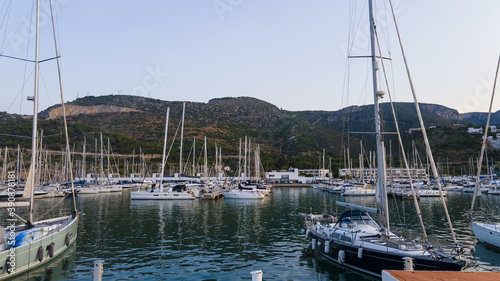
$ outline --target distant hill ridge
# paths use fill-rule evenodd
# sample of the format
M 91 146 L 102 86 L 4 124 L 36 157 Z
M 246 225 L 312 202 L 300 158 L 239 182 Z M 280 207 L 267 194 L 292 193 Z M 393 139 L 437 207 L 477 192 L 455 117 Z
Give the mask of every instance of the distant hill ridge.
M 318 167 L 318 156 L 324 149 L 333 162 L 342 164 L 346 146 L 350 148 L 351 156 L 359 154 L 360 140 L 367 151 L 374 149 L 371 134 L 360 134 L 360 132 L 373 132 L 374 128 L 373 105 L 351 106 L 335 111 L 287 111 L 267 102 L 251 97 L 212 98 L 209 102 L 186 102 L 184 146 L 189 148 L 193 141 L 200 142 L 206 137 L 209 144 L 209 154 L 214 152 L 215 146 L 222 150 L 222 155 L 238 155 L 239 141 L 247 136 L 254 145 L 261 145 L 262 157 L 271 167 L 286 168 L 290 166 L 308 168 Z M 82 143 L 84 134 L 93 139 L 99 131 L 113 134 L 118 143 L 111 143 L 121 153 L 131 153 L 130 148 L 134 143 L 150 153 L 161 153 L 163 139 L 166 109 L 170 106 L 169 135 L 170 142 L 177 133 L 176 142 L 179 141 L 179 128 L 183 105 L 183 101 L 168 101 L 143 97 L 124 95 L 87 96 L 68 103 L 68 121 L 79 129 L 79 133 L 70 133 L 77 147 Z M 450 156 L 449 161 L 466 161 L 472 155 L 476 155 L 481 143 L 476 137 L 466 133 L 466 128 L 449 127 L 453 124 L 458 124 L 475 126 L 482 125 L 486 118 L 486 113 L 475 113 L 459 114 L 458 111 L 441 105 L 421 103 L 420 106 L 425 124 L 429 126 L 434 125 L 443 128 L 429 133 L 432 146 L 436 148 L 436 155 L 443 158 Z M 394 103 L 401 132 L 407 132 L 411 128 L 420 127 L 413 103 Z M 381 103 L 383 131 L 395 131 L 390 103 Z M 60 105 L 55 105 L 41 112 L 39 116 L 49 121 L 61 115 Z M 26 122 L 6 117 L 1 122 L 12 129 L 11 133 L 22 124 L 28 133 L 30 125 Z M 403 138 L 410 151 L 412 141 L 419 135 L 405 133 Z M 500 125 L 500 113 L 494 113 L 492 125 Z M 172 149 L 173 160 L 178 154 L 178 149 Z M 195 149 L 199 150 L 201 146 L 197 144 Z M 422 145 L 415 140 L 417 146 Z
M 113 110 L 109 108 L 99 108 L 87 111 L 82 110 L 80 114 L 91 114 L 107 112 L 119 112 L 118 108 L 122 108 L 122 111 L 133 109 L 146 112 L 155 113 L 160 111 L 166 111 L 166 107 L 170 106 L 171 109 L 178 110 L 183 103 L 179 101 L 168 101 L 137 96 L 123 95 L 109 95 L 107 96 L 87 96 L 68 103 L 68 104 L 88 107 L 103 105 L 110 106 Z M 233 98 L 214 98 L 207 103 L 195 102 L 187 102 L 190 106 L 194 106 L 197 110 L 204 106 L 207 110 L 220 109 L 220 107 L 231 107 L 230 111 L 235 109 L 239 113 L 251 112 L 257 108 L 260 110 L 264 110 L 268 113 L 274 114 L 281 111 L 275 106 L 259 99 L 248 97 L 237 97 Z M 480 124 L 484 120 L 485 124 L 487 114 L 477 112 L 460 114 L 457 110 L 436 104 L 420 103 L 420 107 L 424 115 L 434 115 L 443 119 L 460 120 L 467 122 L 476 123 Z M 312 122 L 314 118 L 327 116 L 330 121 L 338 120 L 338 115 L 352 114 L 371 110 L 374 106 L 368 105 L 362 106 L 351 106 L 335 111 L 285 111 L 291 114 L 298 114 Z M 413 103 L 395 103 L 397 108 L 403 106 L 405 110 L 410 109 L 414 111 L 414 107 Z M 41 114 L 43 118 L 49 118 L 48 114 L 61 105 L 56 105 L 46 109 Z M 492 114 L 494 123 L 500 123 L 500 111 L 495 112 L 497 113 Z M 386 111 L 390 110 L 388 103 L 382 103 L 382 109 Z M 51 116 L 57 116 L 60 112 L 53 112 Z M 222 118 L 227 114 L 220 112 Z
M 199 137 L 209 131 L 213 133 L 219 128 L 225 131 L 229 128 L 233 129 L 230 134 L 236 134 L 252 130 L 258 135 L 265 136 L 267 141 L 277 141 L 281 138 L 296 139 L 297 129 L 311 130 L 310 125 L 327 130 L 333 130 L 336 134 L 350 132 L 373 132 L 373 105 L 347 107 L 336 111 L 293 111 L 281 110 L 276 106 L 261 100 L 249 97 L 235 97 L 233 98 L 214 98 L 207 103 L 197 102 L 186 102 L 186 121 L 197 125 Z M 174 119 L 179 119 L 182 113 L 182 101 L 167 101 L 143 97 L 126 95 L 95 96 L 89 96 L 80 98 L 68 104 L 68 115 L 72 121 L 100 127 L 105 130 L 144 140 L 151 140 L 156 133 L 148 132 L 149 129 L 156 130 L 161 127 L 167 107 L 170 107 L 170 116 Z M 486 123 L 486 113 L 469 113 L 461 114 L 456 110 L 441 105 L 421 103 L 420 107 L 426 125 L 447 126 L 453 124 L 466 124 L 481 125 Z M 394 103 L 400 127 L 403 131 L 420 126 L 413 103 Z M 383 125 L 386 131 L 395 131 L 390 103 L 381 103 Z M 43 118 L 51 119 L 61 115 L 60 105 L 49 107 L 39 115 Z M 492 125 L 500 125 L 500 111 L 492 115 Z M 318 139 L 314 141 L 318 145 L 322 141 Z

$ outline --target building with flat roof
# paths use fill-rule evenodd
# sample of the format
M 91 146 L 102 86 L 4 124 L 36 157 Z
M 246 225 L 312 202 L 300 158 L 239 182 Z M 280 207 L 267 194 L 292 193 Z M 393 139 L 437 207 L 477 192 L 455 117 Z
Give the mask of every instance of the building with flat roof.
M 372 180 L 375 181 L 377 177 L 377 168 L 366 168 L 364 169 L 354 168 L 352 169 L 339 169 L 339 177 L 346 176 L 357 179 L 363 179 L 364 181 L 368 181 Z M 388 179 L 409 180 L 409 177 L 406 168 L 386 168 L 387 177 Z M 414 180 L 427 180 L 428 176 L 425 169 L 410 169 L 411 177 Z
M 284 170 L 278 171 L 274 170 L 270 172 L 266 172 L 266 177 L 269 181 L 282 183 L 286 182 L 301 183 L 310 183 L 316 180 L 325 180 L 329 174 L 329 169 L 305 169 L 291 168 L 288 170 Z

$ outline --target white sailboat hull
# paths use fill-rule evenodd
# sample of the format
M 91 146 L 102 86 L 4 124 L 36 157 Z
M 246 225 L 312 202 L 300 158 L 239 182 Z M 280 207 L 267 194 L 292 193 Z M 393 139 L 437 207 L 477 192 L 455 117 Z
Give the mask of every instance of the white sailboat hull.
M 480 242 L 497 248 L 500 249 L 500 225 L 499 223 L 493 224 L 489 224 L 477 222 L 470 222 L 471 226 L 474 233 L 476 237 Z
M 341 195 L 346 196 L 374 196 L 376 195 L 376 191 L 375 190 L 371 190 L 361 188 L 357 189 L 347 190 L 341 193 Z
M 237 190 L 232 190 L 228 192 L 223 192 L 224 197 L 228 199 L 260 199 L 264 198 L 264 193 L 260 191 L 256 190 L 257 191 L 251 190 L 248 191 L 244 190 L 243 191 Z
M 79 189 L 78 193 L 79 195 L 82 194 L 98 194 L 99 192 L 98 193 L 98 188 L 96 187 L 83 187 Z
M 170 191 L 160 192 L 138 191 L 136 192 L 131 192 L 131 199 L 134 200 L 192 200 L 197 199 L 191 193 Z
M 441 195 L 439 191 L 440 190 L 418 190 L 417 193 L 420 197 L 440 197 Z M 442 190 L 443 196 L 447 196 L 447 191 L 443 190 L 443 192 Z

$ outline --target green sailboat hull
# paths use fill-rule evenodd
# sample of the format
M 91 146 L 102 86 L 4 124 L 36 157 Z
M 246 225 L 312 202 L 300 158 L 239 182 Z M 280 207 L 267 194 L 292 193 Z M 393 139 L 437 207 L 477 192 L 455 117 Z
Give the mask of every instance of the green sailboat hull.
M 68 247 L 74 243 L 77 237 L 78 223 L 78 216 L 66 216 L 37 222 L 35 223 L 34 228 L 55 225 L 59 225 L 56 229 L 52 230 L 46 235 L 23 245 L 0 251 L 0 280 L 11 278 L 40 266 L 54 259 L 65 251 Z

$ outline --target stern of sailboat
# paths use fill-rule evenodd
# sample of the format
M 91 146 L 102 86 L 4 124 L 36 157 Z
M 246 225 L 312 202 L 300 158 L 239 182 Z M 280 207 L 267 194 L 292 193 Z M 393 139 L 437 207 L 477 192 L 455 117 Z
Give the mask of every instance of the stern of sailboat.
M 0 280 L 12 277 L 42 265 L 54 259 L 64 252 L 76 241 L 78 230 L 78 216 L 72 215 L 36 222 L 32 228 L 27 228 L 24 226 L 17 226 L 15 232 L 16 237 L 28 236 L 35 239 L 24 241 L 19 239 L 15 242 L 19 245 L 5 249 L 0 252 Z

